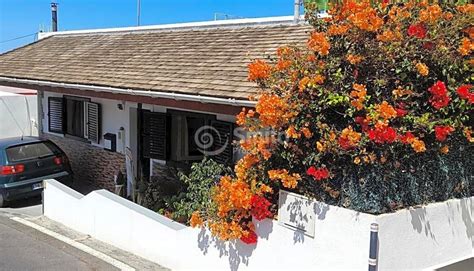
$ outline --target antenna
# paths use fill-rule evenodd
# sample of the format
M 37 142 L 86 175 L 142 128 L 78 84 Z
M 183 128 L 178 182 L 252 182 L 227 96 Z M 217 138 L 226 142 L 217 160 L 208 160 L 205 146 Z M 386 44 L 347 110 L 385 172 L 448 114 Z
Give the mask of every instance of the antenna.
M 140 17 L 141 13 L 140 15 L 141 11 L 141 0 L 137 0 L 137 26 L 140 26 Z

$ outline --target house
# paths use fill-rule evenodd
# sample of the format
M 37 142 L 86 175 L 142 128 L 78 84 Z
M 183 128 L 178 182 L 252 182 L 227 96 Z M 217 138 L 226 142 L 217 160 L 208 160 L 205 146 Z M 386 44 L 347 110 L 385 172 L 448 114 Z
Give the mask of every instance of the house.
M 36 90 L 16 88 L 4 86 L 0 86 L 0 138 L 27 136 L 37 136 L 38 132 L 37 121 L 38 123 Z
M 41 135 L 57 143 L 69 156 L 77 180 L 92 182 L 98 188 L 114 189 L 114 177 L 118 171 L 125 172 L 126 152 L 133 164 L 135 178 L 147 178 L 155 175 L 165 178 L 171 174 L 170 168 L 185 166 L 196 160 L 202 159 L 207 149 L 216 161 L 232 164 L 234 153 L 231 142 L 235 115 L 244 107 L 254 107 L 254 102 L 248 100 L 249 95 L 258 95 L 257 85 L 247 80 L 247 65 L 252 59 L 275 53 L 279 46 L 294 43 L 302 44 L 306 41 L 310 27 L 306 24 L 293 22 L 293 16 L 247 19 L 122 28 L 41 33 L 39 41 L 0 55 L 0 85 L 19 87 L 38 90 L 39 128 Z M 211 146 L 198 145 L 196 132 L 207 132 L 214 133 L 215 140 Z M 211 151 L 221 149 L 217 154 Z

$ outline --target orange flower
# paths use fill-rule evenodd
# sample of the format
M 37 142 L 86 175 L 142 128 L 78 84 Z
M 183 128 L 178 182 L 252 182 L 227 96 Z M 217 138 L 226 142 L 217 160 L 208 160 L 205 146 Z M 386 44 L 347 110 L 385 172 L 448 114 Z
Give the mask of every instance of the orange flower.
M 443 12 L 439 5 L 435 4 L 427 7 L 419 12 L 419 15 L 420 21 L 428 23 L 434 23 L 441 17 Z
M 410 89 L 405 89 L 399 86 L 400 87 L 398 87 L 392 91 L 392 95 L 397 99 L 401 97 L 406 96 L 413 94 L 413 91 L 409 90 Z
M 339 143 L 342 149 L 347 150 L 357 146 L 361 138 L 361 134 L 353 130 L 352 126 L 348 126 L 350 127 L 344 128 L 342 132 L 339 139 Z
M 352 65 L 355 65 L 361 62 L 364 58 L 363 56 L 357 55 L 348 54 L 346 58 Z
M 350 28 L 350 26 L 346 24 L 337 25 L 335 24 L 331 24 L 328 29 L 327 34 L 331 36 L 342 35 L 346 34 L 347 32 Z
M 469 13 L 473 13 L 474 11 L 474 4 L 465 4 L 467 5 L 462 5 L 457 7 L 457 8 L 459 12 L 468 14 Z
M 474 49 L 474 42 L 470 42 L 472 41 L 468 38 L 464 37 L 461 41 L 461 44 L 459 48 L 458 47 L 458 51 L 461 55 L 466 56 L 470 54 Z
M 324 33 L 313 31 L 307 43 L 309 49 L 310 49 L 317 52 L 322 56 L 328 55 L 329 54 L 329 50 L 331 46 L 329 42 Z
M 261 184 L 260 187 L 260 192 L 263 193 L 271 193 L 269 194 L 273 193 L 273 189 L 270 187 L 264 184 Z
M 313 134 L 311 132 L 307 127 L 303 127 L 301 130 L 305 137 L 307 138 L 311 138 Z
M 287 69 L 291 66 L 292 62 L 289 60 L 284 60 L 280 59 L 280 61 L 279 59 L 276 65 L 277 70 L 282 71 L 286 70 Z
M 385 30 L 382 32 L 383 33 L 376 36 L 377 40 L 384 42 L 391 42 L 399 40 L 401 40 L 401 33 L 399 32 L 395 32 L 391 30 Z
M 423 63 L 420 62 L 415 65 L 415 66 L 419 74 L 423 76 L 427 76 L 429 72 L 429 68 Z
M 350 94 L 350 95 L 353 99 L 351 102 L 352 105 L 358 110 L 362 110 L 364 107 L 364 103 L 366 98 L 367 92 L 365 85 L 355 83 L 354 85 L 353 83 L 353 89 Z
M 297 132 L 294 126 L 293 125 L 289 125 L 291 126 L 286 130 L 286 135 L 290 138 L 292 138 L 296 139 L 301 137 L 301 134 Z
M 279 180 L 281 181 L 283 186 L 287 188 L 294 188 L 297 186 L 298 182 L 301 178 L 299 174 L 294 173 L 290 175 L 286 169 L 277 169 L 275 170 L 269 170 L 268 173 L 270 179 L 273 180 Z
M 200 216 L 199 211 L 194 211 L 196 212 L 193 212 L 190 219 L 190 223 L 191 227 L 195 227 L 202 226 L 204 222 L 202 218 Z
M 421 140 L 415 137 L 412 141 L 411 144 L 412 147 L 417 153 L 421 152 L 425 152 L 426 150 L 425 143 Z
M 474 137 L 472 135 L 472 130 L 470 128 L 466 127 L 467 128 L 464 128 L 463 132 L 466 138 L 470 143 L 474 143 Z
M 295 116 L 296 116 L 297 112 L 291 112 L 288 104 L 285 100 L 274 94 L 263 94 L 260 98 L 256 105 L 256 112 L 259 113 L 259 118 L 263 126 L 269 126 L 273 128 L 279 127 L 281 125 L 288 122 L 288 120 Z
M 384 101 L 380 104 L 375 106 L 375 108 L 379 116 L 383 118 L 385 120 L 389 120 L 389 119 L 397 117 L 397 112 L 394 107 L 387 103 L 389 102 L 386 101 Z
M 271 157 L 271 153 L 270 151 L 272 147 L 272 142 L 276 139 L 272 136 L 268 137 L 266 137 L 258 135 L 240 141 L 240 146 L 245 150 L 251 154 L 256 155 L 261 154 L 265 160 L 267 160 Z
M 266 79 L 270 76 L 271 68 L 272 67 L 263 60 L 255 60 L 255 61 L 249 64 L 248 65 L 248 80 L 253 81 L 261 80 Z
M 383 19 L 377 16 L 376 10 L 370 7 L 368 7 L 358 12 L 356 12 L 352 14 L 348 17 L 348 20 L 357 27 L 363 30 L 374 32 L 378 30 L 383 24 Z
M 232 178 L 228 176 L 225 176 L 221 178 L 219 183 L 216 187 L 213 194 L 213 199 L 217 204 L 218 211 L 217 214 L 220 217 L 226 217 L 229 211 L 233 211 L 241 209 L 250 209 L 252 193 L 248 184 L 241 180 L 232 180 Z
M 440 153 L 445 154 L 449 153 L 449 147 L 446 145 L 440 148 Z
M 236 177 L 240 180 L 246 180 L 249 170 L 252 166 L 258 163 L 259 161 L 258 157 L 252 154 L 246 154 L 236 163 L 235 167 L 235 171 Z

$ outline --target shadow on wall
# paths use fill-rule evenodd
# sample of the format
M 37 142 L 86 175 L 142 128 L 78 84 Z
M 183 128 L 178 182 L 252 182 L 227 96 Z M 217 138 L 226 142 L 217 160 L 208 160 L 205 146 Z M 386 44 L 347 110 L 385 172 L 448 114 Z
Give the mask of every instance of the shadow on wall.
M 419 208 L 409 210 L 411 217 L 411 222 L 413 229 L 420 233 L 424 232 L 425 235 L 431 237 L 436 242 L 436 238 L 432 231 L 430 222 L 426 220 L 426 216 L 427 212 L 425 207 L 421 207 Z
M 240 264 L 249 265 L 249 260 L 251 256 L 257 245 L 258 244 L 249 245 L 244 243 L 239 240 L 228 242 L 224 242 L 210 235 L 208 231 L 204 228 L 202 228 L 198 236 L 198 248 L 202 251 L 203 255 L 207 254 L 210 247 L 212 246 L 216 248 L 219 252 L 219 257 L 228 257 L 229 266 L 231 271 L 238 271 Z M 273 224 L 271 220 L 267 219 L 262 221 L 254 221 L 255 226 L 255 230 L 259 238 L 268 239 L 270 234 L 273 230 Z
M 463 201 L 460 202 L 462 219 L 465 225 L 466 229 L 466 233 L 467 237 L 471 239 L 471 243 L 474 247 L 474 223 L 473 219 L 474 213 L 474 200 L 470 199 L 469 200 Z

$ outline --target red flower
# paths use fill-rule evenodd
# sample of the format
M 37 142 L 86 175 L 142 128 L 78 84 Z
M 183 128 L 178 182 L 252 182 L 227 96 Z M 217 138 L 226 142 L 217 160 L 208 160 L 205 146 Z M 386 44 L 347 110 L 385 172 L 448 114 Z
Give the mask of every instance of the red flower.
M 382 126 L 374 129 L 369 130 L 368 133 L 369 138 L 375 142 L 379 144 L 388 143 L 392 143 L 397 139 L 397 135 L 396 131 L 392 127 L 386 126 Z
M 447 89 L 443 81 L 437 81 L 433 86 L 428 89 L 429 92 L 433 95 L 438 96 L 442 96 L 447 94 Z
M 410 144 L 411 142 L 415 137 L 412 133 L 408 131 L 408 132 L 404 133 L 406 134 L 402 136 L 400 136 L 400 141 L 404 144 Z
M 440 81 L 437 81 L 433 86 L 428 89 L 428 90 L 432 95 L 429 101 L 431 102 L 432 106 L 439 110 L 440 109 L 448 105 L 450 100 L 451 100 L 449 96 L 448 97 L 447 89 L 444 83 Z
M 256 218 L 257 220 L 261 220 L 271 216 L 273 214 L 267 209 L 270 207 L 271 203 L 265 197 L 256 195 L 253 195 L 251 199 L 251 212 L 252 216 Z
M 431 50 L 434 49 L 434 43 L 432 42 L 427 42 L 423 43 L 422 47 L 427 50 Z
M 313 166 L 312 165 L 309 169 L 308 167 L 307 173 L 310 177 L 311 176 L 317 180 L 320 181 L 320 180 L 329 178 L 329 170 L 328 172 L 327 168 L 321 168 L 317 169 Z
M 460 98 L 465 99 L 469 101 L 469 103 L 474 103 L 474 93 L 471 93 L 470 90 L 472 86 L 473 85 L 463 85 L 459 87 L 458 86 L 457 93 L 460 97 Z
M 244 235 L 239 239 L 243 242 L 247 244 L 253 244 L 257 243 L 257 238 L 258 238 L 255 232 L 251 230 L 249 230 L 247 235 Z
M 338 142 L 340 146 L 343 150 L 348 150 L 352 148 L 353 147 L 350 143 L 350 142 L 347 138 L 339 137 Z
M 395 108 L 395 110 L 397 113 L 397 117 L 402 117 L 406 115 L 407 114 L 407 110 L 406 110 L 402 108 Z
M 426 30 L 423 24 L 419 23 L 418 24 L 414 24 L 409 26 L 408 31 L 408 35 L 410 36 L 414 36 L 420 39 L 422 39 L 426 37 Z
M 441 142 L 445 141 L 448 135 L 452 133 L 454 130 L 454 128 L 450 126 L 435 126 L 434 130 L 435 130 L 436 141 L 437 140 Z
M 361 116 L 357 116 L 356 118 L 355 116 L 355 122 L 361 126 L 362 127 L 362 131 L 367 131 L 369 127 L 368 128 L 369 122 L 366 118 Z

